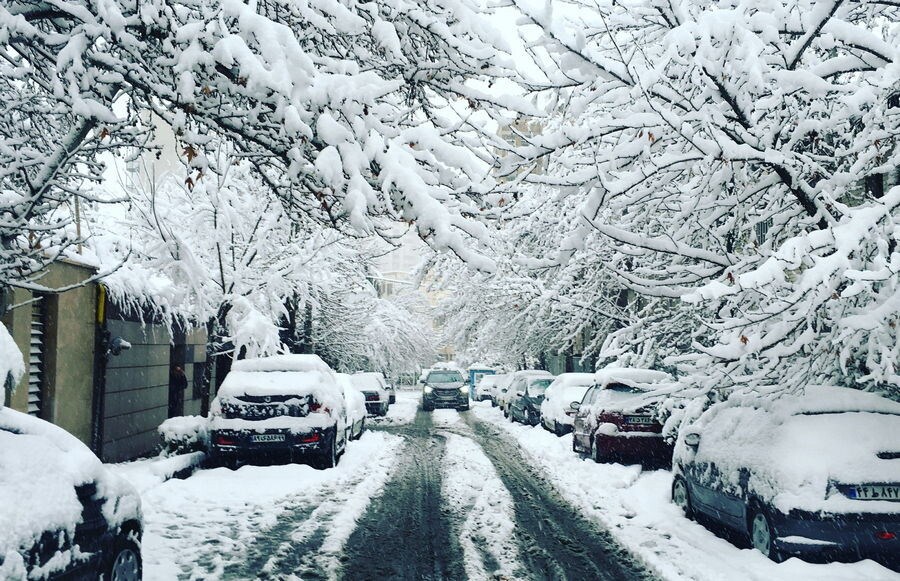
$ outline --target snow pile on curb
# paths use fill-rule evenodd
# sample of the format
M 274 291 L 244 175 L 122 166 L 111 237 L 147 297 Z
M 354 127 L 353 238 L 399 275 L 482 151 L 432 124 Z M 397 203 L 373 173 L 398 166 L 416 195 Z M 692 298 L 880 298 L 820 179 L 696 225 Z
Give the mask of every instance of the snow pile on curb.
M 167 481 L 179 475 L 196 469 L 206 460 L 207 456 L 202 450 L 190 453 L 144 459 L 124 463 L 107 465 L 108 469 L 131 483 L 142 494 L 146 491 Z
M 557 437 L 539 427 L 532 428 L 511 423 L 503 418 L 500 411 L 482 403 L 472 407 L 476 416 L 500 427 L 514 437 L 535 467 L 542 471 L 564 499 L 582 512 L 584 516 L 604 526 L 629 550 L 642 560 L 663 579 L 679 580 L 716 581 L 723 579 L 743 579 L 763 581 L 795 581 L 799 579 L 815 579 L 819 581 L 896 581 L 897 574 L 874 562 L 813 564 L 794 558 L 780 564 L 774 563 L 755 550 L 741 549 L 687 518 L 670 501 L 672 477 L 668 470 L 642 471 L 640 467 L 615 464 L 597 464 L 572 452 L 572 435 Z
M 375 416 L 366 417 L 367 424 L 382 426 L 393 425 L 404 425 L 412 423 L 418 410 L 421 393 L 420 391 L 404 391 L 398 390 L 396 394 L 396 399 L 395 403 L 390 405 L 386 416 L 381 417 Z

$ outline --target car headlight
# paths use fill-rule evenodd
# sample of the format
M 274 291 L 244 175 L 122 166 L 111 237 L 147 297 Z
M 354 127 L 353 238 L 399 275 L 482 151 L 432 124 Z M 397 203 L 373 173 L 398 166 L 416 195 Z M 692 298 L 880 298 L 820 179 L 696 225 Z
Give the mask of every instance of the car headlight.
M 433 392 L 433 388 L 429 387 L 431 386 L 427 386 L 423 388 L 424 393 L 429 394 Z
M 466 393 L 468 392 L 468 388 L 465 386 L 463 386 L 459 388 L 461 393 Z

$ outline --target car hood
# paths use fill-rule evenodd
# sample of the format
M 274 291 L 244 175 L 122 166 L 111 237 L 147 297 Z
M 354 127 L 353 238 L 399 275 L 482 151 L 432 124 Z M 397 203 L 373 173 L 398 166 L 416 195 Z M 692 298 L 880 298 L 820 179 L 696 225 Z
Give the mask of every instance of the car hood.
M 463 382 L 450 382 L 448 383 L 426 383 L 426 386 L 431 387 L 437 389 L 458 389 L 464 386 L 466 384 Z

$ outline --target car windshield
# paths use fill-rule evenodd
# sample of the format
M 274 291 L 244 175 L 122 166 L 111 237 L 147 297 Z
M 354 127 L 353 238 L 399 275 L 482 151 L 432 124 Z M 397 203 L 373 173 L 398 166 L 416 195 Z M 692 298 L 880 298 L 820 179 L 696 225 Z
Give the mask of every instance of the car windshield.
M 613 383 L 606 386 L 605 389 L 611 391 L 619 393 L 643 393 L 643 390 L 638 388 L 619 383 Z
M 463 381 L 460 373 L 455 371 L 441 371 L 439 372 L 433 372 L 428 375 L 426 382 L 429 383 L 451 383 Z
M 543 379 L 535 380 L 529 383 L 528 387 L 528 391 L 529 395 L 534 396 L 539 396 L 544 394 L 546 390 L 552 382 L 552 379 Z

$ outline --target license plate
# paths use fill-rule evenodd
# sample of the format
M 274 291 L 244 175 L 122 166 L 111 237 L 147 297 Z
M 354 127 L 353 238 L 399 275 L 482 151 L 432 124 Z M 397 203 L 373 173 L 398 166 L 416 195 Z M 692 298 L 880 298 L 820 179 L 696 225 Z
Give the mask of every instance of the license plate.
M 651 416 L 625 416 L 625 422 L 629 424 L 641 424 L 643 425 L 656 423 L 655 419 Z
M 885 500 L 896 501 L 900 500 L 900 485 L 862 485 L 858 486 L 851 486 L 848 490 L 848 497 L 860 500 Z
M 255 443 L 272 442 L 285 442 L 285 434 L 258 434 L 251 436 L 251 441 Z

